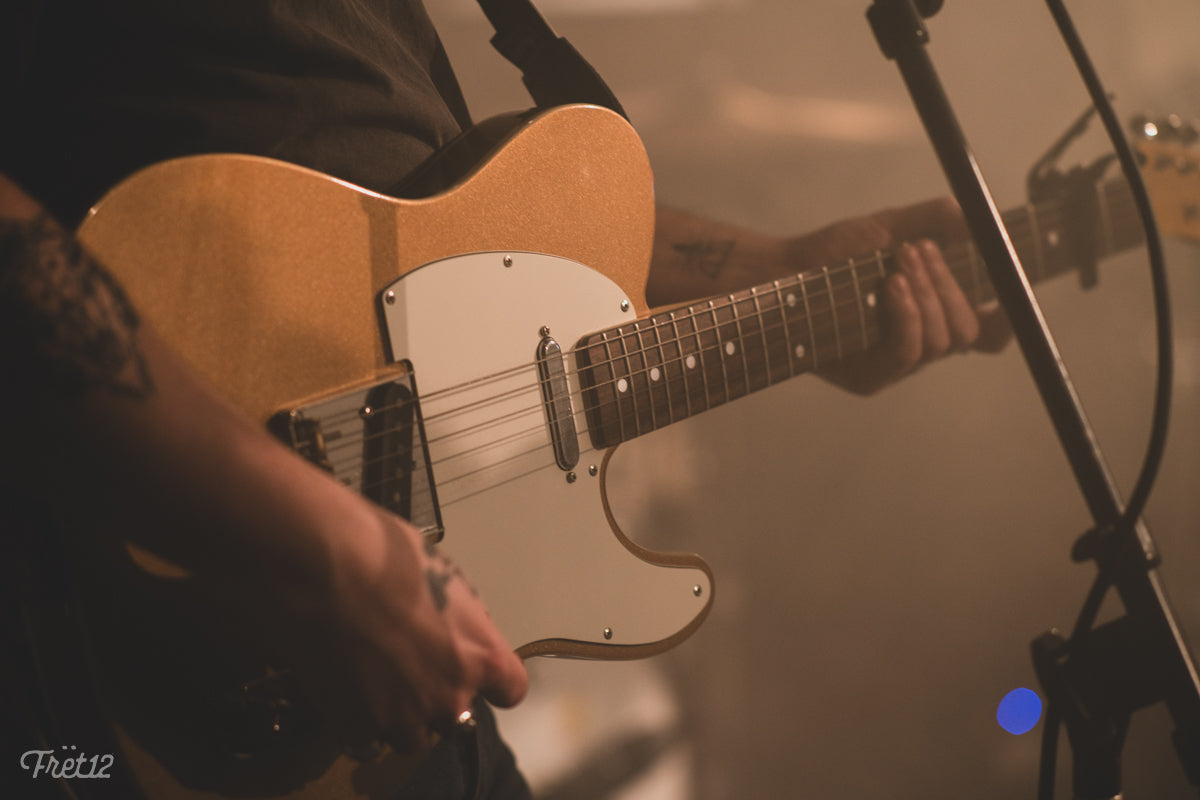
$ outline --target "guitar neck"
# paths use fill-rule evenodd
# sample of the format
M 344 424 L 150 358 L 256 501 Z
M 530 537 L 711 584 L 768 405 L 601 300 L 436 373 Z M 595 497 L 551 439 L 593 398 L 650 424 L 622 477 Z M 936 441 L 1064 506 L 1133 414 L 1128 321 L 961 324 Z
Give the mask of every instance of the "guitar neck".
M 896 269 L 893 253 L 880 251 L 835 267 L 826 266 L 729 295 L 718 296 L 589 335 L 576 348 L 591 438 L 597 448 L 612 446 L 801 374 L 817 371 L 874 346 L 881 336 L 880 304 L 884 279 Z M 1068 272 L 1080 265 L 1082 251 L 1099 259 L 1138 244 L 1144 236 L 1126 183 L 1116 180 L 1097 184 L 1095 198 L 1098 240 L 1088 228 L 1086 243 L 1073 233 L 1081 228 L 1067 223 L 1080 209 L 1055 201 L 1012 209 L 1002 216 L 1030 282 L 1036 283 Z M 962 241 L 942 248 L 947 265 L 973 304 L 979 307 L 996 296 L 974 244 Z

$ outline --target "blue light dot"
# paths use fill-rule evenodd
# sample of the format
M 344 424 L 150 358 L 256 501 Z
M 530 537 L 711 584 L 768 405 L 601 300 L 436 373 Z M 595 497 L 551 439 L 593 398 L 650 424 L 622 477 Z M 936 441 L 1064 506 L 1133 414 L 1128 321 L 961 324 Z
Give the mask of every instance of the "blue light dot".
M 998 724 L 1009 733 L 1019 735 L 1029 732 L 1038 724 L 1042 711 L 1042 701 L 1036 692 L 1025 688 L 1018 688 L 1006 695 L 998 706 L 996 716 Z

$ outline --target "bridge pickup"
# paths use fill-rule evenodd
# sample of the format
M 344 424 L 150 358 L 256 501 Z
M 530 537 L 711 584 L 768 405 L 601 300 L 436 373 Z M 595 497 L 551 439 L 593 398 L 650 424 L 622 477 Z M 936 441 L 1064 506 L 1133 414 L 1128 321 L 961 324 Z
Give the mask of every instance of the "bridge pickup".
M 565 363 L 560 345 L 545 331 L 539 344 L 536 357 L 547 422 L 557 465 L 564 471 L 572 469 L 579 461 L 578 437 L 573 415 L 570 389 L 566 374 Z
M 407 519 L 429 539 L 439 542 L 444 533 L 414 378 L 411 372 L 402 377 L 281 411 L 271 417 L 267 427 L 274 435 L 304 458 L 331 473 L 341 482 L 385 508 Z

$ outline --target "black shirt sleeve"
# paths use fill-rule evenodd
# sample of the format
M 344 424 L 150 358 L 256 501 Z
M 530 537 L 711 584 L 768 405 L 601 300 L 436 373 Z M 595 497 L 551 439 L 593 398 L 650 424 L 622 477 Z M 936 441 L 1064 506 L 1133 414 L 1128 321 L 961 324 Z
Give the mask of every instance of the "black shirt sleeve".
M 71 225 L 112 185 L 142 166 L 176 156 L 207 152 L 241 152 L 288 160 L 378 191 L 385 191 L 469 123 L 469 115 L 442 45 L 420 0 L 205 0 L 201 2 L 146 0 L 9 0 L 0 23 L 18 43 L 3 60 L 7 128 L 0 166 Z

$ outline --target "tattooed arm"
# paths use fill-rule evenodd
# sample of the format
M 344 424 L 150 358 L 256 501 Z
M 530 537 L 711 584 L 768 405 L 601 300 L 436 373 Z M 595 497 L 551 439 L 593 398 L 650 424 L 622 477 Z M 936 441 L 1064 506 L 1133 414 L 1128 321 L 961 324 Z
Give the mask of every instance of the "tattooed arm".
M 823 266 L 831 266 L 880 250 L 895 251 L 898 270 L 885 283 L 883 311 L 885 331 L 881 344 L 866 353 L 820 372 L 824 378 L 855 393 L 870 394 L 903 377 L 919 364 L 968 347 L 991 352 L 1002 348 L 1008 339 L 1008 328 L 998 309 L 974 310 L 950 273 L 934 240 L 949 241 L 966 236 L 961 217 L 952 201 L 938 200 L 843 221 L 800 237 L 775 237 L 659 205 L 653 258 L 646 294 L 652 308 L 736 291 Z
M 385 738 L 402 745 L 418 745 L 431 724 L 455 718 L 480 691 L 499 704 L 514 704 L 526 690 L 525 671 L 453 564 L 425 546 L 415 528 L 371 504 L 293 454 L 214 397 L 140 320 L 114 279 L 31 199 L 0 175 L 0 413 L 23 422 L 8 439 L 3 480 L 35 496 L 46 487 L 71 486 L 78 523 L 96 535 L 117 529 L 141 546 L 186 568 L 200 588 L 236 601 L 257 616 L 261 634 L 286 656 L 309 693 L 349 742 Z

